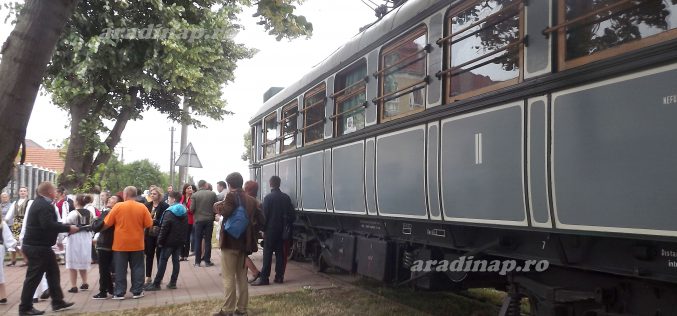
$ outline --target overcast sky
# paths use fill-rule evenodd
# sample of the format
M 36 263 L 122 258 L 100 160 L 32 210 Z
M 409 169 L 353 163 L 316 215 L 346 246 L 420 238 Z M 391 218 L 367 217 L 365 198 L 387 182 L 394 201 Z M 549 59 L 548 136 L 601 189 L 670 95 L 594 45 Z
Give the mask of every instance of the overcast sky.
M 236 114 L 225 117 L 223 121 L 203 120 L 207 128 L 197 130 L 190 128 L 188 135 L 203 165 L 204 169 L 191 169 L 190 174 L 196 179 L 205 179 L 212 183 L 224 179 L 229 172 L 238 171 L 248 178 L 247 163 L 240 158 L 244 150 L 242 135 L 249 130 L 248 122 L 262 104 L 263 93 L 271 86 L 285 87 L 298 80 L 313 67 L 358 33 L 359 28 L 375 20 L 374 13 L 359 0 L 308 0 L 298 8 L 298 13 L 305 16 L 313 23 L 314 33 L 311 39 L 285 40 L 278 42 L 264 31 L 262 27 L 255 24 L 256 20 L 251 17 L 253 10 L 245 10 L 239 18 L 246 29 L 237 35 L 236 41 L 260 51 L 252 59 L 239 61 L 235 80 L 224 89 L 224 97 L 228 103 L 228 109 Z M 170 162 L 170 126 L 176 126 L 175 150 L 179 156 L 180 126 L 172 123 L 156 111 L 145 112 L 142 120 L 129 122 L 123 134 L 121 143 L 116 150 L 119 154 L 124 146 L 124 161 L 129 162 L 147 158 L 159 165 L 163 171 L 168 171 Z M 52 147 L 68 137 L 68 114 L 51 104 L 49 96 L 39 95 L 28 126 L 27 137 L 46 147 Z M 0 43 L 4 41 L 14 27 L 7 24 L 0 26 Z M 4 20 L 7 11 L 0 11 L 0 23 Z M 0 4 L 10 1 L 0 0 Z

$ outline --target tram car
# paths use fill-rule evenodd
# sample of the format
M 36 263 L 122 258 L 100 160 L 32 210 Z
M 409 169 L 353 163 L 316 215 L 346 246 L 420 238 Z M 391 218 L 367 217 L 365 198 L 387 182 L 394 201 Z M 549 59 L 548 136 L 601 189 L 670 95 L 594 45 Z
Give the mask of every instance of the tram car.
M 677 0 L 409 0 L 368 27 L 298 81 L 269 98 L 251 120 L 252 148 L 251 177 L 262 184 L 262 196 L 269 192 L 268 179 L 275 174 L 282 178 L 282 191 L 289 194 L 296 206 L 298 218 L 293 245 L 297 256 L 311 256 L 319 271 L 332 266 L 393 284 L 427 289 L 489 287 L 505 290 L 508 294 L 500 313 L 517 316 L 520 299 L 529 298 L 531 315 L 677 315 L 677 86 Z M 462 257 L 491 260 L 548 260 L 546 271 L 513 271 L 504 274 L 484 271 L 415 271 L 412 267 L 419 261 L 455 260 Z

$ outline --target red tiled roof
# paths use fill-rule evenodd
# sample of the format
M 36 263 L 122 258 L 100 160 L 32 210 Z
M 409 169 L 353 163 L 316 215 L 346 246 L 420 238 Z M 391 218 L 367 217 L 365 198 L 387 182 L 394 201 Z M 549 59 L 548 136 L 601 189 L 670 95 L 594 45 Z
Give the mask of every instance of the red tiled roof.
M 64 168 L 65 162 L 60 155 L 59 149 L 45 149 L 40 146 L 36 144 L 37 146 L 28 146 L 29 140 L 26 140 L 26 144 L 27 143 L 25 164 L 29 164 L 43 168 L 54 170 L 58 173 L 62 172 Z M 17 158 L 16 162 L 18 163 L 19 159 Z M 30 141 L 33 144 L 35 144 L 34 142 Z

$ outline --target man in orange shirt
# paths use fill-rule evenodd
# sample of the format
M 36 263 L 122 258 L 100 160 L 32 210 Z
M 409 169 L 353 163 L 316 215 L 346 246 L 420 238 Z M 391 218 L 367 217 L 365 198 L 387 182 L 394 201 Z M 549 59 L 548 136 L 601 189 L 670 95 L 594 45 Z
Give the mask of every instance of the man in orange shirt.
M 115 226 L 113 245 L 112 244 L 115 276 L 115 286 L 113 299 L 122 300 L 126 292 L 127 264 L 131 269 L 131 279 L 132 285 L 131 290 L 134 300 L 143 297 L 143 284 L 145 272 L 144 259 L 144 229 L 152 226 L 152 219 L 145 205 L 136 201 L 137 195 L 137 191 L 135 187 L 131 186 L 125 188 L 123 194 L 124 202 L 116 204 L 104 220 L 104 229 L 108 227 Z

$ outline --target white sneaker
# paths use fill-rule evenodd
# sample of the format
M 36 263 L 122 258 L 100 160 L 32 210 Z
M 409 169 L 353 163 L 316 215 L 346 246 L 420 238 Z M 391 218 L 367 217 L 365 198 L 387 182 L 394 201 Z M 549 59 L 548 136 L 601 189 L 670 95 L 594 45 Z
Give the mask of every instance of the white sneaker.
M 115 300 L 123 300 L 126 298 L 123 296 L 119 296 L 113 295 L 112 299 Z
M 136 294 L 135 295 L 134 293 L 132 298 L 134 299 L 138 299 L 144 297 L 144 293 L 143 292 Z

